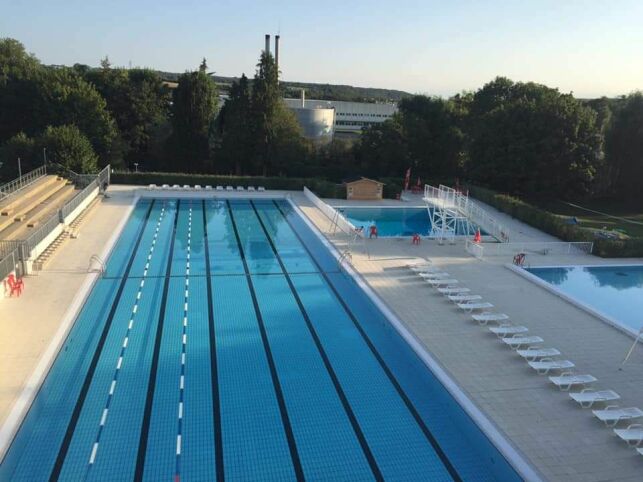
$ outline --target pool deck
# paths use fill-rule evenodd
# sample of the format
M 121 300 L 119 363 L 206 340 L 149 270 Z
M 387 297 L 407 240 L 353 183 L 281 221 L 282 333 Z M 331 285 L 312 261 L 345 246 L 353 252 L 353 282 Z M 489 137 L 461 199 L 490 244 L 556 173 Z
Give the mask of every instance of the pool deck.
M 437 242 L 424 240 L 420 246 L 414 246 L 406 239 L 381 239 L 366 242 L 370 259 L 357 247 L 352 254 L 354 267 L 498 429 L 545 479 L 566 481 L 641 480 L 643 458 L 592 417 L 590 410 L 581 408 L 551 385 L 545 376 L 538 375 L 511 350 L 436 293 L 403 266 L 409 262 L 427 257 L 510 317 L 512 321 L 527 326 L 532 334 L 543 336 L 546 346 L 555 347 L 576 364 L 578 373 L 590 373 L 599 378 L 596 388 L 611 388 L 622 395 L 621 406 L 643 406 L 643 344 L 637 348 L 625 367 L 620 364 L 632 342 L 632 338 L 506 268 L 507 257 L 489 257 L 480 261 L 465 253 L 463 244 L 438 246 Z M 21 298 L 0 299 L 0 400 L 0 426 L 4 423 L 61 324 L 69 307 L 88 278 L 86 270 L 90 256 L 103 250 L 131 204 L 134 193 L 132 186 L 110 186 L 110 197 L 94 206 L 81 225 L 79 238 L 66 241 L 58 250 L 44 271 L 26 279 L 26 290 Z M 531 256 L 531 265 L 632 263 L 643 260 L 606 260 L 590 256 L 548 256 Z M 515 241 L 553 241 L 551 237 L 499 213 L 511 230 Z M 292 199 L 321 231 L 328 231 L 330 220 L 300 193 L 293 193 Z M 346 239 L 340 235 L 326 235 L 339 248 L 345 247 Z M 417 204 L 386 201 L 387 205 L 410 206 Z M 347 206 L 347 200 L 335 202 Z M 222 193 L 238 196 L 242 193 Z
M 631 337 L 506 268 L 512 257 L 490 257 L 480 260 L 467 255 L 461 240 L 455 245 L 439 245 L 434 241 L 423 240 L 421 246 L 413 246 L 408 239 L 366 240 L 370 260 L 359 245 L 353 248 L 353 266 L 459 385 L 477 407 L 481 409 L 524 457 L 545 479 L 565 481 L 640 480 L 643 473 L 643 458 L 594 418 L 589 409 L 583 409 L 570 399 L 567 393 L 558 391 L 545 376 L 536 374 L 517 354 L 503 344 L 485 328 L 479 326 L 405 267 L 407 263 L 427 258 L 495 306 L 495 310 L 508 314 L 512 322 L 528 327 L 531 334 L 541 336 L 546 342 L 541 346 L 559 348 L 562 358 L 576 363 L 576 373 L 590 373 L 599 379 L 594 388 L 612 389 L 621 395 L 620 406 L 643 406 L 643 343 L 636 349 L 626 365 L 620 364 L 634 341 Z M 641 263 L 641 259 L 607 260 L 591 256 L 528 255 L 531 265 L 555 265 Z M 294 198 L 306 215 L 341 249 L 346 248 L 346 236 L 328 234 L 330 220 L 301 195 Z M 556 241 L 556 239 L 500 213 L 495 213 L 511 229 L 514 241 Z M 403 206 L 416 204 L 389 201 L 385 204 Z M 346 205 L 348 201 L 332 201 L 336 205 Z M 356 202 L 349 205 L 373 205 Z

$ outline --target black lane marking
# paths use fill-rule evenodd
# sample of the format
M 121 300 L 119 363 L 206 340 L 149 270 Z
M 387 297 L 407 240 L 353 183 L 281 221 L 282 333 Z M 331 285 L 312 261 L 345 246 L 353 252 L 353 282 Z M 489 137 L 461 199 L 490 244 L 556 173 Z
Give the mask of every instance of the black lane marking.
M 134 246 L 117 292 L 111 307 L 106 321 L 87 373 L 73 411 L 53 468 L 49 478 L 50 482 L 57 481 L 60 475 L 71 441 L 74 432 L 99 359 L 118 305 L 129 275 L 134 260 L 146 227 L 155 201 L 152 200 L 143 221 Z
M 180 208 L 180 198 L 177 202 L 175 216 L 171 238 L 165 280 L 163 288 L 156 335 L 151 369 L 148 384 L 145 408 L 138 449 L 134 480 L 138 481 L 142 480 L 149 432 L 149 428 L 155 388 L 159 354 L 164 322 L 167 300 L 172 263 L 173 254 Z
M 419 413 L 379 353 L 353 313 L 338 292 L 311 252 L 276 201 L 272 201 L 278 210 L 289 225 L 312 260 L 342 306 L 347 314 L 351 319 L 364 340 L 391 382 L 428 441 L 429 442 L 451 476 L 454 480 L 458 481 L 462 480 L 457 471 L 441 447 L 428 427 L 422 419 Z
M 220 482 L 224 481 L 224 464 L 220 404 L 220 399 L 218 381 L 218 370 L 213 304 L 210 256 L 208 241 L 206 206 L 205 200 L 202 201 L 203 221 L 207 287 L 210 349 L 211 371 L 211 380 L 213 407 L 213 416 L 215 448 L 216 480 Z
M 283 394 L 267 335 L 264 323 L 259 307 L 251 276 L 248 267 L 247 262 L 234 217 L 229 201 L 225 201 L 227 206 L 236 240 L 239 248 L 254 308 L 256 315 L 263 344 L 266 354 L 272 381 L 274 387 L 290 453 L 294 468 L 297 480 L 301 481 L 305 480 L 303 470 L 294 437 L 290 420 L 287 411 Z
M 370 467 L 375 479 L 382 482 L 384 479 L 366 439 L 364 434 L 350 405 L 337 376 L 323 347 L 320 339 L 306 310 L 298 294 L 290 276 L 263 221 L 260 216 L 255 205 L 251 200 L 252 207 L 271 247 L 276 257 L 307 326 L 337 393 Z

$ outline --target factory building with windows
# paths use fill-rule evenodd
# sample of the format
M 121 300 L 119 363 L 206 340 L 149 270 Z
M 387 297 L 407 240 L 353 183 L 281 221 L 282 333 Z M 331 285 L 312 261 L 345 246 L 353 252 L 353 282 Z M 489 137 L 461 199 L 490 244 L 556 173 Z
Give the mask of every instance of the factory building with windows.
M 297 113 L 303 109 L 312 111 L 308 117 L 323 119 L 324 124 L 328 122 L 330 114 L 321 115 L 332 109 L 334 114 L 331 138 L 333 134 L 350 134 L 355 135 L 361 133 L 362 129 L 385 121 L 391 118 L 397 110 L 397 105 L 393 103 L 371 103 L 304 99 L 302 95 L 302 99 L 285 99 L 286 105 L 294 110 L 301 124 L 301 116 Z M 302 124 L 305 135 L 309 137 L 308 132 L 321 131 L 322 129 L 307 129 L 306 125 Z

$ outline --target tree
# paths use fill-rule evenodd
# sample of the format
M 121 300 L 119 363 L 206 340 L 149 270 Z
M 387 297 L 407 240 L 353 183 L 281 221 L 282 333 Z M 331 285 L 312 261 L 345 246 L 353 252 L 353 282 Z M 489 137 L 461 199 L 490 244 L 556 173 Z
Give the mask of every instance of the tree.
M 55 127 L 49 126 L 40 138 L 36 142 L 39 148 L 46 147 L 48 159 L 76 172 L 81 173 L 92 173 L 97 171 L 97 163 L 98 159 L 88 138 L 74 125 L 63 125 Z
M 179 156 L 173 167 L 178 171 L 195 172 L 203 172 L 207 170 L 210 151 L 210 135 L 217 110 L 218 96 L 216 84 L 206 73 L 205 63 L 202 63 L 201 68 L 195 72 L 187 72 L 181 75 L 178 80 L 178 87 L 174 90 L 172 112 L 173 138 L 177 156 Z
M 456 176 L 462 168 L 464 153 L 464 135 L 460 127 L 459 117 L 461 110 L 456 109 L 456 104 L 450 101 L 418 95 L 400 101 L 399 106 L 402 127 L 408 148 L 409 159 L 415 168 L 417 173 L 425 176 L 429 175 L 442 179 Z
M 219 148 L 219 153 L 221 161 L 219 167 L 239 175 L 249 171 L 248 160 L 254 156 L 251 144 L 251 136 L 248 128 L 251 124 L 251 95 L 247 77 L 243 74 L 238 82 L 233 82 L 230 88 L 229 96 L 221 110 L 218 119 L 218 131 L 221 142 Z
M 106 61 L 102 60 L 102 69 L 97 69 L 86 72 L 85 77 L 98 91 L 106 101 L 107 108 L 114 119 L 116 123 L 121 137 L 126 146 L 124 155 L 127 165 L 134 162 L 151 164 L 150 145 L 152 141 L 152 136 L 158 132 L 160 126 L 168 121 L 171 96 L 169 90 L 163 83 L 160 77 L 156 72 L 146 69 L 111 69 Z
M 473 180 L 503 191 L 534 196 L 554 193 L 561 198 L 583 196 L 591 192 L 595 175 L 601 165 L 602 138 L 595 111 L 579 102 L 570 94 L 560 94 L 558 90 L 532 83 L 515 83 L 503 78 L 497 78 L 475 93 L 471 106 L 469 158 L 468 174 Z
M 406 137 L 403 131 L 400 114 L 382 123 L 374 125 L 364 131 L 356 148 L 356 154 L 361 171 L 350 173 L 374 177 L 393 176 L 402 176 L 404 172 L 409 166 L 409 151 Z
M 275 162 L 275 154 L 274 150 L 276 131 L 275 117 L 280 113 L 279 106 L 282 102 L 278 84 L 278 71 L 274 59 L 270 53 L 262 52 L 253 83 L 252 98 L 252 129 L 253 145 L 255 152 L 255 171 L 265 176 L 273 166 Z
M 629 196 L 640 196 L 640 185 L 643 178 L 643 92 L 636 92 L 626 97 L 624 103 L 614 114 L 613 123 L 607 135 L 607 151 L 611 177 L 619 198 L 625 198 Z
M 19 174 L 18 163 L 18 159 L 20 159 L 21 169 L 24 174 L 42 164 L 42 159 L 38 157 L 34 140 L 30 138 L 24 133 L 21 132 L 10 139 L 0 148 L 0 178 L 6 181 L 17 178 Z

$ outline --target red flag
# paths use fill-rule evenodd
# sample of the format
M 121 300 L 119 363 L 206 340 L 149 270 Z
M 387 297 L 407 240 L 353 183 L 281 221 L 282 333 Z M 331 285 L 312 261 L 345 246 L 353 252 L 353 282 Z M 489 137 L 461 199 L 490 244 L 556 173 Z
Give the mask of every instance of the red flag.
M 411 172 L 411 168 L 409 167 L 406 172 L 404 183 L 404 190 L 408 190 L 410 181 Z

